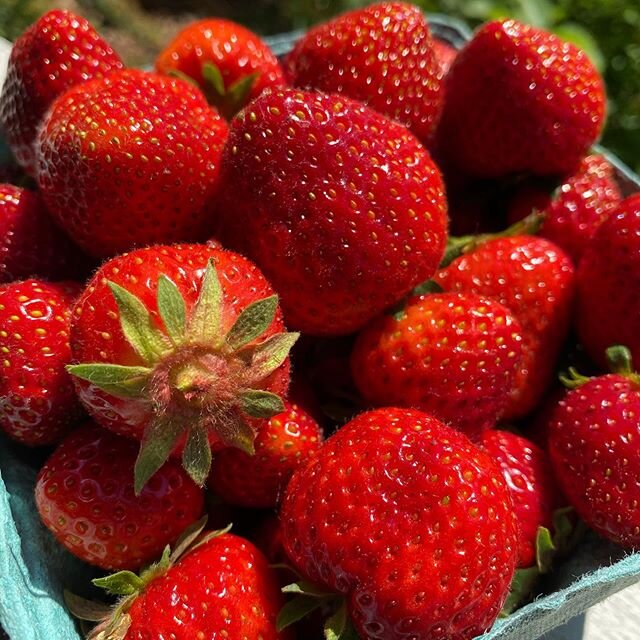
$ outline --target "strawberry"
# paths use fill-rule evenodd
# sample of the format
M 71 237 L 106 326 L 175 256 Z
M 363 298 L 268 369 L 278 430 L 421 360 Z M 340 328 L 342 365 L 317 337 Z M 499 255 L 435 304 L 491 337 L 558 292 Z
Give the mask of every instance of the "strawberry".
M 339 94 L 363 102 L 380 113 L 405 125 L 423 142 L 430 138 L 440 113 L 440 68 L 435 55 L 433 41 L 427 22 L 420 9 L 412 5 L 398 2 L 384 2 L 344 14 L 307 32 L 296 44 L 284 63 L 293 85 L 301 88 Z
M 210 471 L 211 449 L 235 446 L 253 453 L 255 432 L 261 421 L 285 410 L 279 395 L 286 393 L 289 379 L 288 351 L 298 335 L 285 333 L 274 291 L 256 267 L 241 255 L 205 245 L 174 245 L 140 249 L 105 262 L 89 283 L 75 306 L 71 329 L 71 347 L 74 359 L 81 364 L 69 368 L 76 377 L 79 398 L 99 424 L 118 433 L 142 441 L 136 472 L 136 493 L 170 455 L 182 453 L 185 468 L 200 487 Z
M 167 544 L 174 542 L 185 528 L 201 517 L 204 509 L 204 494 L 190 479 L 176 461 L 170 460 L 158 472 L 138 496 L 134 496 L 133 471 L 137 450 L 136 443 L 89 423 L 68 436 L 57 448 L 41 469 L 37 479 L 35 491 L 36 505 L 43 522 L 65 548 L 84 561 L 105 569 L 135 569 L 155 559 Z
M 48 445 L 56 442 L 78 423 L 83 413 L 74 391 L 72 380 L 65 370 L 65 366 L 72 360 L 69 342 L 69 326 L 72 304 L 81 291 L 80 285 L 71 282 L 51 283 L 33 279 L 0 285 L 0 357 L 2 368 L 0 379 L 0 428 L 13 439 L 27 445 Z
M 48 12 L 26 30 L 14 43 L 9 60 L 6 78 L 0 97 L 0 129 L 18 161 L 30 175 L 36 170 L 35 143 L 39 126 L 47 110 L 56 98 L 70 88 L 91 79 L 103 77 L 115 70 L 124 68 L 120 58 L 85 19 L 69 11 L 55 10 Z
M 434 281 L 446 291 L 467 292 L 496 299 L 510 310 L 521 324 L 523 339 L 523 357 L 509 404 L 503 417 L 509 419 L 524 416 L 533 410 L 555 374 L 555 365 L 568 331 L 573 300 L 574 270 L 571 260 L 561 249 L 545 239 L 529 236 L 514 236 L 493 239 L 483 242 L 435 274 Z
M 614 177 L 613 168 L 604 155 L 592 154 L 582 160 L 577 171 L 563 180 L 552 194 L 541 184 L 532 183 L 521 188 L 512 199 L 509 208 L 509 222 L 515 222 L 525 217 L 535 209 L 543 213 L 544 219 L 540 234 L 555 243 L 568 253 L 576 264 L 599 226 L 620 203 L 621 195 Z
M 631 351 L 635 361 L 640 363 L 640 335 L 637 328 L 640 318 L 640 299 L 637 294 L 640 289 L 640 194 L 636 194 L 622 201 L 620 205 L 599 228 L 584 253 L 576 276 L 577 288 L 576 321 L 579 337 L 588 354 L 597 362 L 603 364 L 605 349 L 612 344 L 625 344 Z
M 202 522 L 187 530 L 171 555 L 167 547 L 160 561 L 146 569 L 138 576 L 130 572 L 122 572 L 94 580 L 94 584 L 121 598 L 114 609 L 88 602 L 76 596 L 70 596 L 67 601 L 74 613 L 79 617 L 94 621 L 100 617 L 99 624 L 89 633 L 88 640 L 147 640 L 151 639 L 196 640 L 208 638 L 260 640 L 289 640 L 289 633 L 276 631 L 275 619 L 283 601 L 274 572 L 263 555 L 248 541 L 224 531 L 209 532 L 201 536 Z
M 307 464 L 297 470 L 287 488 L 281 512 L 284 546 L 296 569 L 322 591 L 344 596 L 346 608 L 362 640 L 420 638 L 471 638 L 485 631 L 493 623 L 507 595 L 516 562 L 517 530 L 509 491 L 496 464 L 463 435 L 419 411 L 387 408 L 361 414 L 329 438 Z
M 156 69 L 159 73 L 171 75 L 183 75 L 195 81 L 203 91 L 211 104 L 215 105 L 226 118 L 230 119 L 249 102 L 256 98 L 266 89 L 278 89 L 285 86 L 284 74 L 276 57 L 258 35 L 236 23 L 221 19 L 204 19 L 186 26 L 159 55 L 156 61 Z
M 78 244 L 97 257 L 109 256 L 139 245 L 205 238 L 211 201 L 216 192 L 220 158 L 227 132 L 225 121 L 210 107 L 198 90 L 184 81 L 137 70 L 127 70 L 74 87 L 55 101 L 40 131 L 38 157 L 38 183 L 47 206 L 57 221 Z
M 238 449 L 225 449 L 215 456 L 207 485 L 226 502 L 244 507 L 263 508 L 272 508 L 276 506 L 289 479 L 297 467 L 301 465 L 320 447 L 322 440 L 322 430 L 314 419 L 297 405 L 285 402 L 285 411 L 274 416 L 261 425 L 254 442 L 255 454 L 251 456 Z
M 606 351 L 615 373 L 592 378 L 583 378 L 573 381 L 574 388 L 558 403 L 551 416 L 548 426 L 550 455 L 556 474 L 564 492 L 572 505 L 585 522 L 603 536 L 628 548 L 640 546 L 640 487 L 637 482 L 640 472 L 640 458 L 636 441 L 640 436 L 640 376 L 632 370 L 630 353 L 626 348 L 612 347 Z
M 446 236 L 446 203 L 440 174 L 427 152 L 405 128 L 354 102 L 342 97 L 286 90 L 261 96 L 233 121 L 223 160 L 222 182 L 225 187 L 219 212 L 223 225 L 220 238 L 225 245 L 245 253 L 258 264 L 280 293 L 288 324 L 310 334 L 337 335 L 355 331 L 421 281 L 432 275 L 443 254 Z
M 532 567 L 536 562 L 536 543 L 539 527 L 552 529 L 554 511 L 561 506 L 558 496 L 558 489 L 550 462 L 546 453 L 532 442 L 523 437 L 506 431 L 492 430 L 482 434 L 477 445 L 498 463 L 511 493 L 519 531 L 518 552 L 518 568 Z
M 522 337 L 519 324 L 508 310 L 496 301 L 471 294 L 455 293 L 435 294 L 412 297 L 398 314 L 381 316 L 359 334 L 352 354 L 351 367 L 356 384 L 365 398 L 374 405 L 393 405 L 414 407 L 431 413 L 439 419 L 473 437 L 494 426 L 506 407 L 520 363 Z
M 6 282 L 22 279 L 34 275 L 43 276 L 53 280 L 62 279 L 82 274 L 86 269 L 86 261 L 78 250 L 51 220 L 38 193 L 7 184 L 0 184 L 0 282 Z
M 540 175 L 564 174 L 573 172 L 589 148 L 597 139 L 603 127 L 605 114 L 605 93 L 602 79 L 583 51 L 548 32 L 511 20 L 501 20 L 484 24 L 458 55 L 445 81 L 446 98 L 438 133 L 439 146 L 448 159 L 462 172 L 480 177 L 493 178 L 515 173 L 528 172 Z
M 435 38 L 433 40 L 433 46 L 434 54 L 439 67 L 440 75 L 441 79 L 448 73 L 456 58 L 458 53 L 458 51 L 446 41 Z

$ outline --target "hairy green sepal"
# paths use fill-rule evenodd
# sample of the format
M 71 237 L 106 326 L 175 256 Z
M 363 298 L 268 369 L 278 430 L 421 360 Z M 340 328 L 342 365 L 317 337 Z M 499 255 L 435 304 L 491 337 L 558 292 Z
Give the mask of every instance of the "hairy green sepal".
M 213 105 L 223 114 L 225 118 L 230 119 L 245 105 L 253 87 L 261 74 L 257 71 L 246 75 L 240 78 L 229 87 L 225 87 L 224 79 L 220 70 L 216 65 L 210 62 L 205 62 L 202 66 L 201 70 L 205 85 L 202 89 L 209 103 Z
M 614 345 L 606 349 L 605 355 L 610 372 L 623 376 L 636 384 L 640 384 L 640 375 L 634 369 L 631 352 L 625 345 Z M 563 385 L 569 389 L 575 389 L 580 387 L 593 378 L 580 374 L 574 367 L 569 367 L 566 373 L 561 374 L 559 378 Z

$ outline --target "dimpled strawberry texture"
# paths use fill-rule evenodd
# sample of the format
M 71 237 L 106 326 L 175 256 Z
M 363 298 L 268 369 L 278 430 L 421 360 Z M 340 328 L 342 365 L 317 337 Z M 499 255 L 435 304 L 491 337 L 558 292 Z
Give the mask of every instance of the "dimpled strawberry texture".
M 248 541 L 231 534 L 224 534 L 210 539 L 187 554 L 163 576 L 151 582 L 133 603 L 129 611 L 132 622 L 123 640 L 156 640 L 160 638 L 175 640 L 225 639 L 232 640 L 292 640 L 289 631 L 276 632 L 276 617 L 285 602 L 274 573 L 265 557 Z
M 206 239 L 210 201 L 217 188 L 220 157 L 227 133 L 225 121 L 208 105 L 198 89 L 183 81 L 137 70 L 127 70 L 74 87 L 55 102 L 40 131 L 38 154 L 38 183 L 47 206 L 58 222 L 80 246 L 96 257 L 105 257 L 142 245 Z
M 103 265 L 88 284 L 74 308 L 71 329 L 71 347 L 74 361 L 83 363 L 102 362 L 126 365 L 143 365 L 142 361 L 127 341 L 122 332 L 117 304 L 108 286 L 107 280 L 118 284 L 139 298 L 151 313 L 157 327 L 164 329 L 157 310 L 157 287 L 159 275 L 164 274 L 175 283 L 185 300 L 188 315 L 197 301 L 208 260 L 213 260 L 219 276 L 225 306 L 222 321 L 223 332 L 228 331 L 239 314 L 248 304 L 273 295 L 274 291 L 256 266 L 245 258 L 232 252 L 204 245 L 173 245 L 151 247 L 130 252 L 114 258 Z M 89 383 L 75 378 L 76 388 L 83 405 L 99 424 L 125 436 L 140 439 L 153 411 L 145 400 L 112 396 Z M 285 396 L 289 380 L 289 359 L 260 384 L 260 388 Z M 280 311 L 264 335 L 265 339 L 285 330 Z M 217 440 L 211 442 L 212 446 L 221 446 Z
M 31 446 L 52 444 L 62 438 L 81 418 L 83 412 L 76 396 L 71 378 L 64 368 L 71 361 L 69 330 L 71 307 L 81 290 L 81 285 L 72 282 L 52 283 L 32 279 L 0 286 L 0 429 L 17 441 Z
M 284 62 L 288 76 L 294 86 L 330 93 L 338 93 L 363 102 L 380 113 L 403 124 L 424 142 L 429 139 L 440 114 L 441 98 L 440 68 L 434 50 L 434 43 L 426 20 L 420 8 L 404 3 L 381 3 L 345 14 L 313 29 L 300 39 Z
M 305 577 L 347 597 L 350 612 L 362 640 L 431 640 L 437 638 L 470 639 L 490 627 L 506 598 L 516 562 L 517 531 L 509 492 L 496 464 L 465 437 L 426 414 L 412 410 L 382 409 L 361 414 L 329 438 L 307 465 L 296 472 L 288 486 L 281 513 L 284 545 L 292 563 Z
M 336 335 L 353 332 L 435 271 L 445 249 L 447 223 L 446 202 L 441 175 L 427 152 L 407 130 L 358 103 L 342 97 L 288 90 L 265 94 L 252 103 L 233 121 L 223 161 L 223 184 L 227 186 L 220 209 L 222 243 L 247 255 L 259 265 L 279 293 L 288 326 L 313 334 Z
M 604 123 L 606 101 L 602 79 L 583 51 L 551 34 L 513 20 L 491 22 L 482 26 L 459 54 L 446 79 L 445 86 L 446 98 L 438 134 L 440 148 L 463 172 L 480 177 L 498 177 L 512 173 L 527 172 L 542 175 L 564 174 L 575 170 L 581 158 L 598 138 Z
M 561 400 L 552 414 L 548 425 L 549 439 L 548 446 L 555 472 L 570 503 L 585 522 L 603 536 L 627 548 L 638 547 L 640 543 L 640 499 L 638 441 L 640 437 L 640 384 L 621 375 L 611 374 L 592 379 L 569 393 Z
M 35 491 L 36 506 L 44 523 L 64 547 L 84 561 L 107 570 L 136 569 L 157 559 L 167 544 L 172 544 L 186 528 L 200 517 L 204 509 L 204 494 L 188 477 L 177 462 L 169 460 L 148 482 L 138 497 L 134 496 L 133 473 L 138 447 L 136 443 L 111 433 L 89 422 L 65 439 L 45 464 L 38 475 Z
M 620 343 L 630 349 L 635 363 L 640 363 L 640 298 L 637 294 L 640 290 L 640 194 L 636 194 L 623 201 L 620 205 L 599 228 L 583 255 L 577 274 L 577 290 L 576 323 L 580 340 L 592 359 L 604 366 L 606 348 Z
M 56 10 L 46 13 L 14 42 L 0 99 L 0 129 L 20 165 L 31 175 L 36 171 L 36 161 L 34 145 L 40 123 L 54 99 L 76 84 L 104 76 L 124 66 L 120 58 L 85 19 L 68 11 Z
M 351 359 L 351 367 L 357 386 L 368 401 L 377 406 L 392 405 L 412 407 L 426 411 L 471 437 L 476 437 L 483 431 L 494 426 L 507 405 L 522 355 L 522 336 L 519 324 L 508 309 L 496 301 L 471 294 L 431 294 L 410 299 L 400 318 L 384 314 L 359 334 Z

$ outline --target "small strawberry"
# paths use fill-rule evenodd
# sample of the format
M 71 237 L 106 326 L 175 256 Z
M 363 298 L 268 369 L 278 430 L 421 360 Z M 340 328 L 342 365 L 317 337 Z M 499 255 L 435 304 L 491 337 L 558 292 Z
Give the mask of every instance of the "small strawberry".
M 561 249 L 545 239 L 529 236 L 515 236 L 492 239 L 483 242 L 452 262 L 434 276 L 434 281 L 446 291 L 471 293 L 496 299 L 510 310 L 520 323 L 523 337 L 523 357 L 512 395 L 504 416 L 508 419 L 525 416 L 534 409 L 555 374 L 555 365 L 568 331 L 573 300 L 574 270 L 571 260 Z
M 602 79 L 583 51 L 547 32 L 510 19 L 484 24 L 458 55 L 445 81 L 446 98 L 438 133 L 439 146 L 448 159 L 463 172 L 480 177 L 499 177 L 515 173 L 528 172 L 541 175 L 567 174 L 574 171 L 582 157 L 597 139 L 603 127 L 605 114 L 605 93 Z
M 476 437 L 484 430 L 494 426 L 506 407 L 520 363 L 522 337 L 519 324 L 508 309 L 493 300 L 475 295 L 458 293 L 435 294 L 412 297 L 398 314 L 381 316 L 360 333 L 352 353 L 351 366 L 356 384 L 365 398 L 374 405 L 406 406 L 424 410 L 470 436 Z
M 532 442 L 523 437 L 506 431 L 492 430 L 482 434 L 477 445 L 498 463 L 511 493 L 519 531 L 518 554 L 518 568 L 527 568 L 536 564 L 536 544 L 539 526 L 552 530 L 554 511 L 561 506 L 558 489 L 551 465 L 546 453 Z
M 86 601 L 76 596 L 68 596 L 67 603 L 77 617 L 100 622 L 89 634 L 88 640 L 148 640 L 152 639 L 191 640 L 217 639 L 240 640 L 289 640 L 290 634 L 276 631 L 276 616 L 283 603 L 275 573 L 259 550 L 248 541 L 224 531 L 209 532 L 199 536 L 203 526 L 201 522 L 187 530 L 171 555 L 167 547 L 160 561 L 143 571 L 139 576 L 127 571 L 94 580 L 94 584 L 121 598 L 114 609 Z
M 217 188 L 220 158 L 227 133 L 226 123 L 207 103 L 198 90 L 184 81 L 137 70 L 126 70 L 75 87 L 55 100 L 40 132 L 38 155 L 38 182 L 47 206 L 57 221 L 78 244 L 97 257 L 109 256 L 139 245 L 206 238 L 211 202 Z
M 258 35 L 236 23 L 221 19 L 204 19 L 186 26 L 160 54 L 156 62 L 156 69 L 159 73 L 187 76 L 198 84 L 209 100 L 227 119 L 231 119 L 238 111 L 268 88 L 277 89 L 285 86 L 284 74 L 276 57 Z
M 204 494 L 190 479 L 176 461 L 170 460 L 158 472 L 138 496 L 134 496 L 133 471 L 137 450 L 134 442 L 90 423 L 68 436 L 57 448 L 39 472 L 35 490 L 36 504 L 43 522 L 65 548 L 84 561 L 105 569 L 136 569 L 157 557 L 167 544 L 173 543 L 184 529 L 201 517 L 204 509 Z
M 600 225 L 620 203 L 621 195 L 614 177 L 613 168 L 603 155 L 593 154 L 582 159 L 577 171 L 568 177 L 551 193 L 541 184 L 531 183 L 518 191 L 509 205 L 509 222 L 515 222 L 529 215 L 534 209 L 544 214 L 544 221 L 539 234 L 547 238 L 565 250 L 577 264 L 586 247 Z
M 221 217 L 223 243 L 246 254 L 260 266 L 280 294 L 288 324 L 311 334 L 335 335 L 352 333 L 434 272 L 442 256 L 446 237 L 446 203 L 440 174 L 427 152 L 405 128 L 346 98 L 285 90 L 260 96 L 233 121 L 223 161 Z
M 620 205 L 599 228 L 584 253 L 577 274 L 577 290 L 576 321 L 579 337 L 588 354 L 598 363 L 604 364 L 604 354 L 607 347 L 613 344 L 625 344 L 631 351 L 634 361 L 640 362 L 640 298 L 637 293 L 640 289 L 640 194 L 636 194 L 622 201 Z
M 260 508 L 273 508 L 278 504 L 285 487 L 295 469 L 302 465 L 320 447 L 322 440 L 322 431 L 316 421 L 297 405 L 285 402 L 285 411 L 274 416 L 260 426 L 254 443 L 255 453 L 251 456 L 241 450 L 228 448 L 217 454 L 213 461 L 211 474 L 207 485 L 226 502 L 243 507 Z
M 99 78 L 124 67 L 120 58 L 85 19 L 69 11 L 53 10 L 45 14 L 25 31 L 14 43 L 9 60 L 6 79 L 0 97 L 0 129 L 18 161 L 28 173 L 33 174 L 36 168 L 35 143 L 39 126 L 51 103 L 69 88 L 93 78 Z
M 573 381 L 574 388 L 557 404 L 548 424 L 549 442 L 548 446 L 555 472 L 565 494 L 582 519 L 600 534 L 611 540 L 628 548 L 640 546 L 640 486 L 637 481 L 640 476 L 640 458 L 637 441 L 640 436 L 640 375 L 632 371 L 630 351 L 622 347 L 612 347 L 606 351 L 614 373 L 593 378 L 579 378 Z
M 23 279 L 35 275 L 57 280 L 82 274 L 86 270 L 88 262 L 51 220 L 38 193 L 7 184 L 0 184 L 0 283 Z
M 307 32 L 297 43 L 285 61 L 288 76 L 294 86 L 330 93 L 337 93 L 362 102 L 380 113 L 405 125 L 423 142 L 430 138 L 440 112 L 440 68 L 435 55 L 433 41 L 428 24 L 421 10 L 413 5 L 397 2 L 384 2 L 344 14 Z
M 260 418 L 268 418 L 285 410 L 280 396 L 286 393 L 289 380 L 288 352 L 298 335 L 285 333 L 275 294 L 256 266 L 238 254 L 203 245 L 149 246 L 117 257 L 103 264 L 88 285 L 75 306 L 71 330 L 71 345 L 74 361 L 82 363 L 69 369 L 77 378 L 78 397 L 100 425 L 142 442 L 136 469 L 136 492 L 172 453 L 182 453 L 184 467 L 201 487 L 210 471 L 211 449 L 235 446 L 251 453 Z
M 516 563 L 517 528 L 508 489 L 496 464 L 463 435 L 419 411 L 387 408 L 361 414 L 328 439 L 306 465 L 295 472 L 287 488 L 281 512 L 284 545 L 293 564 L 305 579 L 317 584 L 319 590 L 345 597 L 346 610 L 362 640 L 399 640 L 407 638 L 472 638 L 488 629 L 497 616 L 506 597 Z
M 50 283 L 34 279 L 0 286 L 0 428 L 13 439 L 27 445 L 48 445 L 58 441 L 79 422 L 83 413 L 74 391 L 73 382 L 64 367 L 70 363 L 69 328 L 71 307 L 81 290 L 80 285 L 70 282 Z

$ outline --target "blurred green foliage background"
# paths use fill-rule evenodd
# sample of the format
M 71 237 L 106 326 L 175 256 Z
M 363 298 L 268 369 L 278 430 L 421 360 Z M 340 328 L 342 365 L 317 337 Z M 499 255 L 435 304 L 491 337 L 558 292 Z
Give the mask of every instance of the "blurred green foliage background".
M 412 0 L 426 11 L 443 13 L 463 19 L 473 26 L 497 17 L 512 16 L 534 25 L 554 31 L 584 48 L 604 74 L 610 101 L 608 123 L 602 142 L 640 173 L 640 0 Z M 130 64 L 149 63 L 178 28 L 199 15 L 220 15 L 239 21 L 264 34 L 306 27 L 343 11 L 370 3 L 365 0 L 64 0 L 57 2 L 50 0 L 0 0 L 0 35 L 12 40 L 45 10 L 55 7 L 68 8 L 88 16 Z

